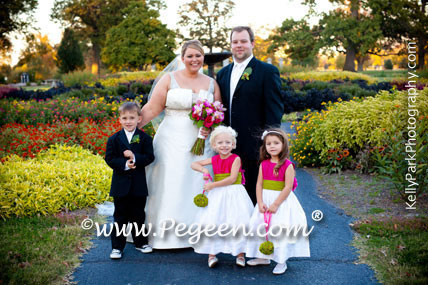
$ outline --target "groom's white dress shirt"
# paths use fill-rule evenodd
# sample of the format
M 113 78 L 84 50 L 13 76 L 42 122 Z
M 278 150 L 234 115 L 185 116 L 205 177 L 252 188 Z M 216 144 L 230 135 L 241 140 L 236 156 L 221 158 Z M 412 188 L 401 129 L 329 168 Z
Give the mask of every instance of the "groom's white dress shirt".
M 246 67 L 253 57 L 253 55 L 247 58 L 247 59 L 240 63 L 237 63 L 234 58 L 234 63 L 233 68 L 231 73 L 230 84 L 230 95 L 229 114 L 230 119 L 231 117 L 232 103 L 233 95 L 234 93 L 240 78 L 242 75 Z
M 125 128 L 124 130 L 125 134 L 127 138 L 129 144 L 131 144 L 131 142 L 134 132 L 135 134 L 135 128 L 134 131 L 130 132 L 128 132 Z M 130 169 L 126 163 L 125 164 L 125 170 L 129 170 Z M 135 154 L 134 156 L 134 164 L 135 162 Z

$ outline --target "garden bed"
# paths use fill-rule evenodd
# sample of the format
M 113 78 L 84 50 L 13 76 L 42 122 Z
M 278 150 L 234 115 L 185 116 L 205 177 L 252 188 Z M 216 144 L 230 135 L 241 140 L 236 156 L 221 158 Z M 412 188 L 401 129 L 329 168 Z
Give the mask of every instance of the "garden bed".
M 355 231 L 353 244 L 359 251 L 359 263 L 369 264 L 375 270 L 377 278 L 380 282 L 390 284 L 415 283 L 428 283 L 428 273 L 426 266 L 428 259 L 428 216 L 428 194 L 424 193 L 418 196 L 416 211 L 406 210 L 406 204 L 392 189 L 393 187 L 390 182 L 372 175 L 361 174 L 356 171 L 345 171 L 340 175 L 325 175 L 319 168 L 304 168 L 316 179 L 318 195 L 344 210 L 346 214 L 356 218 L 350 225 Z
M 316 180 L 318 187 L 318 195 L 322 198 L 327 200 L 344 210 L 346 214 L 360 220 L 364 219 L 386 217 L 399 217 L 412 218 L 418 216 L 426 216 L 428 212 L 428 193 L 423 193 L 418 197 L 417 204 L 417 209 L 414 211 L 405 210 L 406 206 L 405 202 L 396 192 L 392 183 L 375 175 L 360 174 L 360 172 L 351 170 L 343 171 L 341 175 L 335 174 L 323 174 L 322 170 L 318 168 L 305 168 Z

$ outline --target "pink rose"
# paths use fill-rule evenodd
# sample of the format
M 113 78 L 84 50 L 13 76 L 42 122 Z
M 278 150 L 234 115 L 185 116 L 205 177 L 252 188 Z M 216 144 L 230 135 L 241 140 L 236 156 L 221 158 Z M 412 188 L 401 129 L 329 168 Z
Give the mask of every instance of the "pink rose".
M 212 116 L 208 116 L 205 120 L 204 125 L 205 127 L 209 128 L 213 125 L 214 121 Z

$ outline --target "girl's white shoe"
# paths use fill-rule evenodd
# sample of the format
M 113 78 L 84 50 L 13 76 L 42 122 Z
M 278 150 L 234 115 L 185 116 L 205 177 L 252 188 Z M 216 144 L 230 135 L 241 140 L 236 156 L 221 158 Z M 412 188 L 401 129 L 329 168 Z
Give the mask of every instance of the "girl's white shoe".
M 268 259 L 259 258 L 255 258 L 255 259 L 248 260 L 247 263 L 247 264 L 251 266 L 264 265 L 268 265 L 270 264 L 270 260 Z
M 217 257 L 210 257 L 208 260 L 208 266 L 211 268 L 215 267 L 217 265 L 218 261 Z
M 245 267 L 245 258 L 241 256 L 239 257 L 237 257 L 236 260 L 236 264 L 241 267 Z
M 278 263 L 275 267 L 273 271 L 273 274 L 278 274 L 276 275 L 282 274 L 286 271 L 287 267 L 287 266 L 286 262 L 282 263 Z

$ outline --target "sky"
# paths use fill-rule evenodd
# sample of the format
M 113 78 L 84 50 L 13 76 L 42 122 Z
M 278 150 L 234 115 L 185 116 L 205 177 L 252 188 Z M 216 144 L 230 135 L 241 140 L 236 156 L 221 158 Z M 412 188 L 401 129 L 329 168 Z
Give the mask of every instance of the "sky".
M 247 25 L 252 27 L 256 34 L 264 38 L 268 35 L 266 31 L 274 28 L 280 26 L 283 21 L 288 18 L 299 20 L 303 18 L 307 12 L 308 8 L 300 4 L 302 0 L 234 0 L 235 6 L 229 24 L 230 27 L 241 25 Z M 57 23 L 50 21 L 50 15 L 54 0 L 40 0 L 35 15 L 36 23 L 33 25 L 39 28 L 42 35 L 47 35 L 52 45 L 58 44 L 61 40 L 62 34 L 62 27 Z M 181 5 L 191 0 L 165 0 L 168 8 L 160 12 L 161 15 L 160 20 L 167 25 L 168 28 L 173 29 L 177 28 L 176 22 L 180 19 L 177 11 Z M 13 39 L 12 60 L 12 65 L 17 64 L 21 51 L 26 48 L 26 43 L 21 37 L 17 39 Z M 317 12 L 327 12 L 333 8 L 332 4 L 327 0 L 317 0 Z

